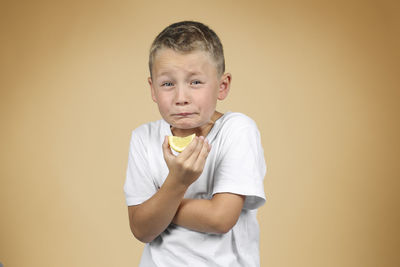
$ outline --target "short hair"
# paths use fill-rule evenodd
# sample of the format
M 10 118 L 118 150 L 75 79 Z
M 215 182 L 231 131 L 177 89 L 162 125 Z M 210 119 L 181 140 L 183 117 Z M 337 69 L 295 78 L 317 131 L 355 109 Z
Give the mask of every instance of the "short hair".
M 163 48 L 169 48 L 182 53 L 187 53 L 198 50 L 208 52 L 216 64 L 217 74 L 222 75 L 225 71 L 225 63 L 222 43 L 215 32 L 207 26 L 199 22 L 191 21 L 182 21 L 170 25 L 157 35 L 152 44 L 150 49 L 149 64 L 150 75 L 152 76 L 152 69 L 157 51 Z

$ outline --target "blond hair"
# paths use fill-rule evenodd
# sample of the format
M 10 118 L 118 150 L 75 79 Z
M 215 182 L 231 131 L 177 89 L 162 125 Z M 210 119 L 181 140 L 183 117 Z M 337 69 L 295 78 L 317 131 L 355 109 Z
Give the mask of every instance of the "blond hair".
M 219 38 L 214 31 L 207 26 L 199 22 L 191 21 L 182 21 L 170 25 L 157 35 L 150 48 L 149 65 L 150 74 L 152 77 L 152 69 L 157 51 L 163 48 L 169 48 L 178 52 L 187 53 L 198 50 L 208 52 L 209 54 L 216 64 L 217 74 L 222 75 L 225 71 L 225 63 L 222 45 Z

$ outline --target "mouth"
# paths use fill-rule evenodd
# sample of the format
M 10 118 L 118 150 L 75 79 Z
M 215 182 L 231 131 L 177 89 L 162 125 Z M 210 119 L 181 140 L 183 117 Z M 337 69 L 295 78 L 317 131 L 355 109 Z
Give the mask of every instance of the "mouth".
M 194 113 L 189 113 L 185 112 L 183 113 L 179 113 L 173 114 L 173 116 L 180 117 L 186 117 L 196 114 Z

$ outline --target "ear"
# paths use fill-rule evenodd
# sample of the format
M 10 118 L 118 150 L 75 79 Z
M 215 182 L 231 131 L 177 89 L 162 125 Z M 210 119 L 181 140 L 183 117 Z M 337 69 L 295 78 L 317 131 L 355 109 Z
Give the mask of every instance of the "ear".
M 231 79 L 232 81 L 232 76 L 230 73 L 226 73 L 221 76 L 221 77 L 219 85 L 218 98 L 218 100 L 224 100 L 228 95 L 230 89 Z
M 152 79 L 150 76 L 148 79 L 149 86 L 150 85 L 152 99 L 156 104 L 157 102 L 157 100 L 155 94 L 155 90 L 153 86 Z

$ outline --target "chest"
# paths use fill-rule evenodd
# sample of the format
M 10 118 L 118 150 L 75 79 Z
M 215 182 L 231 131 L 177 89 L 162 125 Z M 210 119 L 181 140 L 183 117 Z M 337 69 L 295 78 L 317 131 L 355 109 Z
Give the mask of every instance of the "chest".
M 214 183 L 217 164 L 217 156 L 218 154 L 216 150 L 211 150 L 208 156 L 202 173 L 198 179 L 189 187 L 185 195 L 185 198 L 204 199 L 210 199 L 212 196 L 213 188 Z M 157 189 L 161 187 L 165 180 L 168 175 L 169 171 L 168 167 L 164 159 L 161 148 L 159 151 L 153 150 L 152 155 L 149 155 L 150 161 L 150 172 L 152 176 L 154 182 Z M 156 151 L 156 153 L 153 152 Z

